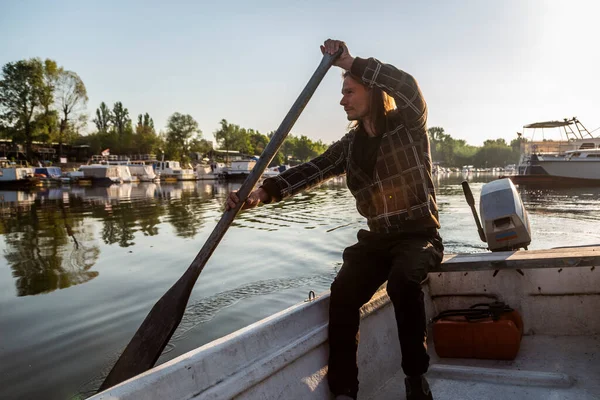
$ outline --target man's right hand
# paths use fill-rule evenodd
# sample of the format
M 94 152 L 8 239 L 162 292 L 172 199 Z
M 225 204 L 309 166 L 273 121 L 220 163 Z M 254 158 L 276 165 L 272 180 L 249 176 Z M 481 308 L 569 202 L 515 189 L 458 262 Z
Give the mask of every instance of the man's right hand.
M 269 202 L 270 198 L 269 194 L 262 188 L 258 188 L 250 193 L 243 206 L 242 205 L 242 210 L 256 207 L 260 202 Z M 237 195 L 237 191 L 234 192 L 230 192 L 225 205 L 225 208 L 227 211 L 236 207 L 236 205 L 241 201 Z
M 351 69 L 354 59 L 351 55 L 346 45 L 343 41 L 337 40 L 328 39 L 320 46 L 322 54 L 335 54 L 341 46 L 342 52 L 340 56 L 334 61 L 333 65 L 341 68 L 348 71 Z

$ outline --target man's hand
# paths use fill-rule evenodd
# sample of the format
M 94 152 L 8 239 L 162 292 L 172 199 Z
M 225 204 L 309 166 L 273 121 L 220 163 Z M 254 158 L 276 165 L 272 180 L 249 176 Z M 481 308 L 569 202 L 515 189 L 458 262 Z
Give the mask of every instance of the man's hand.
M 341 55 L 334 61 L 333 65 L 341 68 L 345 70 L 350 70 L 352 66 L 354 59 L 350 54 L 348 49 L 346 45 L 343 41 L 328 39 L 320 46 L 322 54 L 335 54 L 341 46 L 343 50 Z
M 271 199 L 269 195 L 264 189 L 260 188 L 250 193 L 243 206 L 242 205 L 242 210 L 256 207 L 260 202 L 267 202 Z M 228 197 L 225 206 L 225 208 L 227 211 L 236 207 L 240 200 L 236 192 L 231 192 Z

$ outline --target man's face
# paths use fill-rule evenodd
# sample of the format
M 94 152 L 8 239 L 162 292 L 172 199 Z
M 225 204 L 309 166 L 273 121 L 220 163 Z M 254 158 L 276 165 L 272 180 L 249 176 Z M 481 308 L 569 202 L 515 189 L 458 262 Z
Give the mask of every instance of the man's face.
M 343 107 L 347 115 L 347 119 L 351 121 L 361 120 L 368 115 L 370 111 L 369 96 L 369 90 L 364 86 L 349 76 L 348 76 L 343 80 L 342 95 L 343 95 L 340 103 Z

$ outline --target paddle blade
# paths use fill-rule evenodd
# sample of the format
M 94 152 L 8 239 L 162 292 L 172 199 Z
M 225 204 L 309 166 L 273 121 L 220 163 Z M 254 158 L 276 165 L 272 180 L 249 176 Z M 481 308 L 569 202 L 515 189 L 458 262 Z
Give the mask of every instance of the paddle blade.
M 475 203 L 474 197 L 467 181 L 463 181 L 462 184 L 463 191 L 467 202 L 470 207 L 474 207 Z
M 100 387 L 99 392 L 109 388 L 152 368 L 162 353 L 180 322 L 183 316 L 190 295 L 196 280 L 190 274 L 194 273 L 194 269 L 188 269 L 184 275 L 166 292 L 151 310 Z

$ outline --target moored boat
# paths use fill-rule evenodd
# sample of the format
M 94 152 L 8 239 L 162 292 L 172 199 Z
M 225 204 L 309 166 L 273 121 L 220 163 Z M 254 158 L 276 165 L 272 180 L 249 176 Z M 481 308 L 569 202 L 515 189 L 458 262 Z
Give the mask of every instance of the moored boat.
M 28 187 L 37 185 L 40 183 L 40 179 L 35 176 L 34 169 L 27 166 L 9 162 L 5 157 L 0 157 L 0 187 L 7 188 L 13 188 Z
M 154 171 L 151 165 L 147 165 L 142 162 L 133 161 L 128 165 L 131 175 L 141 182 L 153 182 L 159 179 L 159 177 Z
M 559 178 L 585 181 L 593 181 L 600 184 L 600 147 L 594 149 L 574 150 L 565 152 L 565 155 L 561 157 L 556 157 L 538 156 L 537 164 L 545 170 L 548 175 Z
M 35 176 L 39 177 L 42 183 L 46 184 L 59 183 L 61 182 L 62 172 L 60 167 L 36 167 L 34 171 Z
M 196 180 L 196 176 L 193 169 L 182 168 L 178 161 L 173 161 L 169 160 L 165 161 L 163 160 L 161 161 L 156 161 L 153 166 L 156 174 L 160 176 L 160 181 L 179 181 Z
M 211 165 L 205 164 L 200 164 L 196 165 L 194 172 L 198 180 L 216 180 L 221 178 L 223 174 L 219 171 L 222 171 L 224 167 L 221 163 L 221 165 L 215 163 L 215 164 Z
M 528 140 L 521 143 L 521 155 L 516 174 L 510 176 L 506 174 L 516 184 L 580 185 L 599 184 L 595 182 L 598 171 L 593 169 L 595 164 L 591 163 L 593 157 L 587 158 L 588 153 L 600 149 L 600 138 L 593 137 L 577 118 L 573 118 L 560 121 L 548 121 L 532 123 L 524 126 L 523 130 L 532 132 Z M 535 134 L 539 131 L 543 133 L 540 141 L 538 133 L 537 141 Z M 572 160 L 575 152 L 575 163 L 563 163 Z M 579 161 L 587 162 L 585 164 L 575 164 Z
M 85 180 L 89 180 L 92 184 L 99 185 L 109 185 L 122 183 L 122 178 L 121 173 L 119 166 L 102 164 L 93 164 L 89 165 L 83 165 L 79 168 L 83 172 L 83 176 L 79 181 Z

